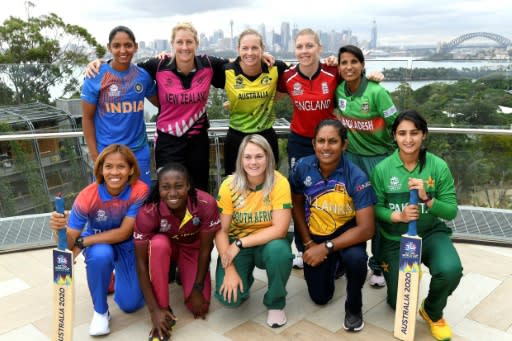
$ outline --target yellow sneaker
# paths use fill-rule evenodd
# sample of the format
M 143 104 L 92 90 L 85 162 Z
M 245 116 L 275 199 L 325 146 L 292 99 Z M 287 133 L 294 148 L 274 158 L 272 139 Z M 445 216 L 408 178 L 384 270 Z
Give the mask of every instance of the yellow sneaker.
M 443 341 L 447 341 L 451 340 L 452 333 L 450 327 L 444 319 L 442 318 L 435 322 L 431 320 L 424 308 L 424 304 L 425 300 L 421 304 L 419 311 L 420 316 L 429 324 L 431 331 L 432 335 L 436 340 Z

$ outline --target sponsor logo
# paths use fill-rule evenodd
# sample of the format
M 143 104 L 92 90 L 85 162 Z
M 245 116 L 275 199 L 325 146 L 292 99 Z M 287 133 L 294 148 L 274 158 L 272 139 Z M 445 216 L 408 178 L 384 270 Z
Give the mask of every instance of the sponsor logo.
M 98 210 L 96 214 L 96 219 L 94 219 L 98 222 L 103 222 L 107 221 L 108 217 L 105 211 L 100 209 L 101 210 Z
M 296 96 L 301 95 L 303 94 L 303 90 L 301 84 L 297 82 L 293 84 L 293 88 L 292 95 Z
M 389 190 L 394 191 L 396 191 L 400 189 L 401 188 L 401 184 L 398 178 L 399 177 L 393 176 L 390 178 L 390 182 L 388 186 Z
M 312 185 L 312 178 L 309 176 L 307 176 L 303 183 L 304 183 L 305 186 L 308 187 Z
M 171 226 L 170 225 L 166 219 L 161 219 L 160 224 L 160 232 L 165 232 L 169 231 Z
M 242 76 L 238 76 L 237 78 L 236 76 L 235 82 L 235 86 L 234 84 L 235 89 L 240 89 L 244 88 L 243 80 Z
M 111 84 L 109 88 L 108 93 L 110 97 L 118 97 L 120 96 L 120 92 L 119 88 L 117 84 Z

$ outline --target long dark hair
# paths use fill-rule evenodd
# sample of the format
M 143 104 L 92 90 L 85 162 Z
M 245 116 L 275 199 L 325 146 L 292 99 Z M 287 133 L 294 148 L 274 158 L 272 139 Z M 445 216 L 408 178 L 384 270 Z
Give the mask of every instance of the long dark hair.
M 413 109 L 409 109 L 401 112 L 396 118 L 392 126 L 392 132 L 393 136 L 395 136 L 397 128 L 400 123 L 405 120 L 412 122 L 416 128 L 423 132 L 425 136 L 428 134 L 428 130 L 427 121 L 422 117 L 420 113 Z M 419 171 L 421 172 L 425 164 L 426 160 L 426 154 L 427 150 L 422 143 L 422 145 L 420 148 L 419 157 L 419 167 L 420 165 Z
M 186 179 L 189 185 L 188 196 L 194 206 L 197 204 L 197 192 L 189 173 L 185 166 L 176 162 L 172 162 L 165 165 L 158 170 L 157 176 L 157 180 L 149 195 L 145 201 L 145 203 L 157 203 L 160 201 L 159 184 L 161 180 L 162 175 L 170 171 L 175 171 L 182 174 Z

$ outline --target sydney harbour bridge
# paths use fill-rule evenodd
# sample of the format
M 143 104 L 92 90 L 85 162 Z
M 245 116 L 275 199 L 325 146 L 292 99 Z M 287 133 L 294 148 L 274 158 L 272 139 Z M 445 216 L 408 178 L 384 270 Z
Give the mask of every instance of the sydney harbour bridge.
M 484 38 L 487 40 L 495 41 L 498 45 L 496 47 L 508 49 L 506 48 L 512 48 L 512 41 L 505 37 L 498 34 L 491 33 L 485 32 L 474 32 L 472 33 L 468 33 L 461 35 L 454 39 L 448 42 L 441 45 L 439 49 L 440 52 L 449 52 L 457 48 L 464 47 L 463 43 L 469 40 L 477 38 Z

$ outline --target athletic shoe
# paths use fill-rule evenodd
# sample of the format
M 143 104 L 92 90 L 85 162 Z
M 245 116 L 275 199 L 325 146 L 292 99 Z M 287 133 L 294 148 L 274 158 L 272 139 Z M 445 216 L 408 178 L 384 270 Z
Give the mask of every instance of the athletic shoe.
M 347 331 L 356 332 L 361 331 L 364 327 L 364 323 L 362 315 L 362 311 L 356 314 L 354 314 L 348 311 L 346 311 L 343 328 Z
M 90 326 L 89 331 L 90 336 L 95 336 L 106 335 L 110 333 L 109 325 L 109 321 L 111 317 L 108 311 L 103 314 L 97 313 L 95 310 L 93 316 Z
M 286 324 L 287 323 L 287 319 L 284 310 L 276 309 L 269 309 L 268 311 L 267 320 L 267 324 L 272 328 L 278 328 Z
M 302 252 L 298 252 L 293 259 L 292 264 L 293 264 L 293 268 L 298 269 L 303 269 L 304 265 L 303 263 Z
M 380 288 L 385 287 L 385 279 L 383 275 L 382 274 L 378 275 L 374 273 L 373 273 L 370 278 L 369 282 L 370 286 L 374 287 L 375 288 Z
M 425 299 L 420 306 L 419 312 L 420 316 L 429 324 L 432 336 L 437 340 L 444 341 L 451 340 L 452 333 L 450 328 L 446 321 L 442 318 L 435 322 L 431 320 L 426 311 L 424 307 Z

